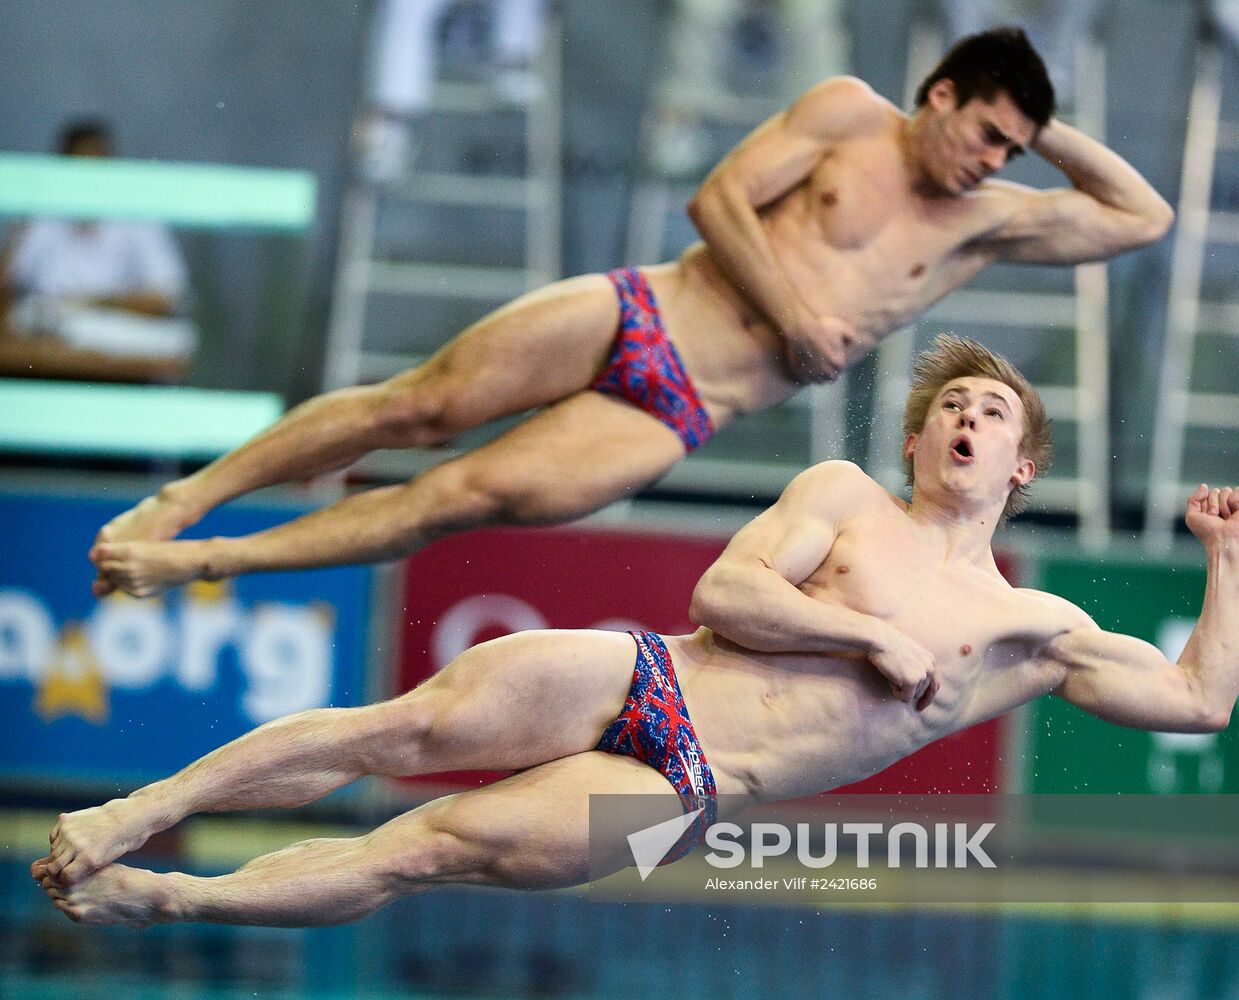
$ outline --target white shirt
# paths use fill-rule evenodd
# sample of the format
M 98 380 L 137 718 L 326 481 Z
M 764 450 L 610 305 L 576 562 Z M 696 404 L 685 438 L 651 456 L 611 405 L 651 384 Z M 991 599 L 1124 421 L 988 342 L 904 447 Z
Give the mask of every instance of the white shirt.
M 9 267 L 9 280 L 19 295 L 105 297 L 140 292 L 160 293 L 175 302 L 184 298 L 188 290 L 184 263 L 170 231 L 159 223 L 109 220 L 87 223 L 66 219 L 48 218 L 32 220 L 18 232 Z

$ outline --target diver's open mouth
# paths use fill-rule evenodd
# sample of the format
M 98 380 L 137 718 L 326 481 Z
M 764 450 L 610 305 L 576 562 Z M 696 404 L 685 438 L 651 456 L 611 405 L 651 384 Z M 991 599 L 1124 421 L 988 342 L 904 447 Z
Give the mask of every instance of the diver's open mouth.
M 953 441 L 950 449 L 953 457 L 956 461 L 966 464 L 971 463 L 974 458 L 973 450 L 970 440 L 965 436 L 962 435 Z

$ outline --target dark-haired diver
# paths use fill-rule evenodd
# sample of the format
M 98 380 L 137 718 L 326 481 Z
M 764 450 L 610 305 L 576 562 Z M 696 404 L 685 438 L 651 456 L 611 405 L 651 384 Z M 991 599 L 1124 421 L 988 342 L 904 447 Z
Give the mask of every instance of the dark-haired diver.
M 1102 259 L 1159 238 L 1173 220 L 1167 203 L 1120 156 L 1053 117 L 1054 95 L 1040 59 L 1020 30 L 1001 29 L 961 40 L 922 84 L 913 113 L 904 114 L 856 78 L 834 78 L 817 85 L 742 141 L 707 178 L 688 208 L 704 239 L 672 264 L 568 279 L 523 297 L 474 324 L 423 365 L 380 384 L 335 391 L 307 402 L 239 449 L 161 491 L 102 528 L 92 553 L 100 596 L 117 588 L 142 597 L 192 579 L 395 558 L 439 537 L 487 524 L 557 523 L 583 515 L 651 484 L 730 419 L 785 401 L 803 383 L 832 379 L 886 336 L 995 260 L 1063 264 Z M 489 420 L 535 407 L 542 410 L 498 438 L 402 484 L 363 492 L 276 528 L 240 538 L 166 542 L 212 509 L 254 489 L 345 467 L 373 449 L 433 446 Z M 1062 169 L 1071 186 L 1043 191 L 992 179 L 1011 157 L 1030 149 Z

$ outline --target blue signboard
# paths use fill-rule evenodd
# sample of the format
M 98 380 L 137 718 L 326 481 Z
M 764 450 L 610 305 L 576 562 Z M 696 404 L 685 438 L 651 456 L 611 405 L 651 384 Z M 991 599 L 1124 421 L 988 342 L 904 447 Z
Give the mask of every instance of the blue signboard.
M 7 784 L 64 781 L 127 787 L 171 773 L 197 757 L 271 719 L 310 707 L 358 705 L 363 702 L 371 571 L 354 567 L 296 573 L 255 575 L 214 583 L 199 582 L 144 601 L 116 595 L 96 601 L 89 588 L 95 572 L 86 555 L 99 527 L 131 504 L 127 501 L 0 492 L 0 776 Z M 301 511 L 236 507 L 216 512 L 186 534 L 190 537 L 250 534 L 291 518 Z

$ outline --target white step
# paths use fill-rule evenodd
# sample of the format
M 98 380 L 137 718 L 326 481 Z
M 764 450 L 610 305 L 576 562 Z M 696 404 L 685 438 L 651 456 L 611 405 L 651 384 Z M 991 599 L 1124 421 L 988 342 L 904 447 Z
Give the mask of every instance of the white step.
M 1232 152 L 1239 151 L 1239 122 L 1219 122 L 1217 137 L 1217 150 Z
M 530 208 L 532 200 L 544 205 L 550 198 L 549 185 L 524 176 L 492 176 L 458 173 L 421 173 L 410 176 L 405 183 L 392 190 L 391 195 L 405 200 L 436 204 L 476 207 L 492 207 L 522 210 Z
M 930 309 L 925 317 L 931 321 L 1012 326 L 1055 327 L 1075 327 L 1077 296 L 1073 293 L 1042 293 L 972 290 L 959 290 Z
M 1239 245 L 1239 212 L 1215 210 L 1211 210 L 1208 214 L 1207 240 L 1211 243 L 1216 243 L 1232 245 Z
M 1188 392 L 1180 396 L 1180 400 L 1186 399 L 1185 412 L 1189 415 L 1186 422 L 1188 426 L 1222 429 L 1232 429 L 1239 428 L 1239 394 L 1229 393 L 1210 393 Z
M 416 295 L 449 299 L 466 299 L 503 302 L 549 282 L 549 277 L 531 269 L 519 268 L 371 260 L 353 264 L 348 277 L 366 292 Z
M 457 113 L 483 113 L 501 110 L 527 111 L 536 103 L 536 99 L 527 101 L 514 98 L 499 91 L 491 82 L 480 82 L 440 81 L 434 86 L 428 107 L 430 111 Z

